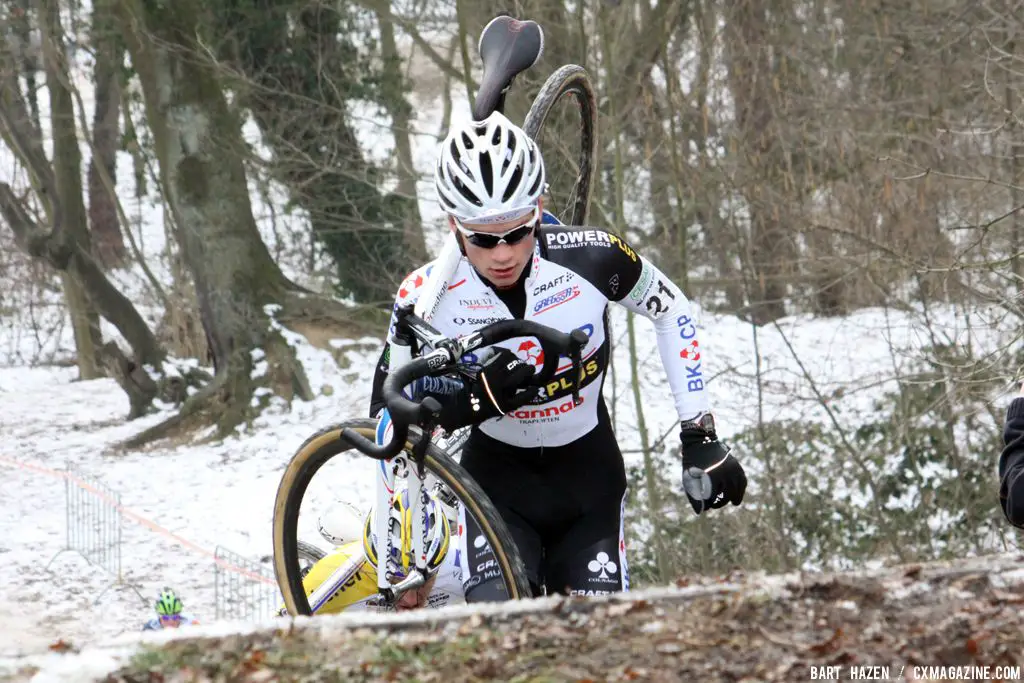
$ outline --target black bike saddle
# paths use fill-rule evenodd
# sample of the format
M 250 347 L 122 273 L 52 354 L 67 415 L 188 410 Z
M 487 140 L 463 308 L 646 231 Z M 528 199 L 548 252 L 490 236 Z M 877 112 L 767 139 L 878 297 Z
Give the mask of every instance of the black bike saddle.
M 488 23 L 481 34 L 478 49 L 485 69 L 473 108 L 473 120 L 483 122 L 493 111 L 503 111 L 504 95 L 516 76 L 536 63 L 543 52 L 543 31 L 535 21 L 521 21 L 508 16 L 498 16 Z

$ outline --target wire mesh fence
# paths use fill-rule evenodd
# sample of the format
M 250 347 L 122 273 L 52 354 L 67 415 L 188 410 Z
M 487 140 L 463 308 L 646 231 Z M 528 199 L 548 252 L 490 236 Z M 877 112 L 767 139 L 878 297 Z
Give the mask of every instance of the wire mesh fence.
M 120 493 L 102 483 L 99 479 L 68 463 L 65 469 L 65 546 L 57 552 L 46 566 L 47 570 L 57 557 L 66 552 L 76 552 L 90 564 L 107 572 L 112 576 L 112 581 L 93 601 L 97 603 L 111 586 L 129 587 L 142 599 L 137 587 L 124 581 L 122 557 L 124 517 Z
M 259 621 L 270 617 L 276 613 L 283 600 L 272 569 L 258 561 L 243 556 L 218 545 L 215 551 L 215 615 L 217 619 L 225 619 Z
M 66 526 L 65 545 L 49 562 L 47 568 L 60 553 L 75 552 L 82 556 L 87 562 L 112 574 L 119 584 L 122 580 L 122 542 L 123 520 L 120 494 L 101 483 L 98 479 L 69 464 L 66 466 L 65 489 Z
M 123 520 L 120 494 L 89 475 L 69 464 L 67 468 L 70 477 L 65 480 L 66 498 L 66 549 L 79 553 L 91 564 L 106 570 L 114 576 L 118 582 L 122 582 L 122 542 Z
M 137 586 L 126 583 L 123 572 L 123 530 L 125 514 L 120 493 L 104 484 L 96 477 L 69 463 L 61 474 L 65 482 L 65 544 L 46 565 L 47 570 L 59 556 L 67 551 L 77 553 L 90 564 L 110 574 L 113 581 L 96 598 L 96 602 L 114 585 L 130 588 L 147 604 Z M 218 545 L 214 552 L 214 593 L 216 618 L 257 621 L 275 615 L 283 602 L 272 568 L 259 561 L 251 559 Z M 136 520 L 146 521 L 130 512 Z M 161 529 L 150 523 L 153 530 Z

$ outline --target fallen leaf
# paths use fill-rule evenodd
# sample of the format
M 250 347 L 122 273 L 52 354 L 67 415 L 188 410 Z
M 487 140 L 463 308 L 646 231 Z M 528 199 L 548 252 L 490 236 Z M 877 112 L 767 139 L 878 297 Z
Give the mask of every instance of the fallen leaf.
M 836 647 L 839 640 L 842 638 L 843 632 L 841 628 L 836 628 L 832 636 L 828 639 L 820 643 L 812 645 L 807 649 L 816 654 L 822 654 L 833 651 Z
M 70 651 L 74 649 L 73 645 L 69 642 L 62 639 L 59 639 L 49 645 L 49 650 L 56 652 L 62 653 Z

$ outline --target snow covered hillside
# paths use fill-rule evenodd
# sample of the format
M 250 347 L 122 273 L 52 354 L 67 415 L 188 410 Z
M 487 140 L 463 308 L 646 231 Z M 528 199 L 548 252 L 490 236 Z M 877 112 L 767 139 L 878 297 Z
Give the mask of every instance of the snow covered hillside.
M 286 410 L 271 407 L 250 432 L 216 445 L 168 447 L 128 454 L 107 452 L 112 444 L 164 417 L 158 414 L 126 424 L 127 398 L 111 379 L 76 383 L 74 369 L 49 367 L 0 367 L 0 462 L 6 486 L 0 520 L 0 610 L 8 617 L 0 621 L 0 655 L 39 650 L 59 637 L 83 644 L 137 629 L 150 611 L 148 602 L 166 584 L 186 595 L 187 607 L 209 620 L 214 611 L 212 552 L 219 544 L 253 559 L 270 554 L 271 508 L 281 469 L 300 443 L 313 431 L 346 417 L 365 415 L 372 367 L 379 349 L 375 339 L 339 341 L 348 369 L 340 369 L 328 353 L 303 346 L 305 367 L 317 369 L 312 386 L 334 386 L 335 392 Z M 866 387 L 843 398 L 843 418 L 854 423 L 880 389 L 878 382 L 891 372 L 863 359 L 887 359 L 889 333 L 907 350 L 916 343 L 912 320 L 887 325 L 878 312 L 869 311 L 836 321 L 791 320 L 782 326 L 800 359 L 826 392 L 838 385 Z M 65 487 L 53 471 L 69 465 L 94 476 L 122 495 L 122 506 L 153 525 L 129 517 L 123 526 L 124 582 L 139 587 L 146 603 L 130 588 L 108 588 L 113 578 L 70 552 L 58 555 L 65 541 Z M 704 316 L 711 389 L 726 437 L 756 420 L 752 328 L 730 318 Z M 761 329 L 760 347 L 770 388 L 765 409 L 767 415 L 825 419 L 779 333 Z M 369 502 L 372 460 L 352 456 L 335 459 L 318 477 L 310 498 L 318 509 L 339 498 L 363 508 Z M 671 430 L 677 418 L 648 333 L 641 372 L 647 421 L 653 435 Z M 625 343 L 617 345 L 615 393 L 619 440 L 625 450 L 637 446 L 635 419 L 628 379 Z M 625 327 L 620 314 L 614 328 L 621 334 Z M 306 538 L 321 541 L 310 526 Z M 668 437 L 666 448 L 675 448 L 675 436 Z M 188 547 L 168 531 L 198 546 Z M 665 474 L 676 486 L 676 472 Z

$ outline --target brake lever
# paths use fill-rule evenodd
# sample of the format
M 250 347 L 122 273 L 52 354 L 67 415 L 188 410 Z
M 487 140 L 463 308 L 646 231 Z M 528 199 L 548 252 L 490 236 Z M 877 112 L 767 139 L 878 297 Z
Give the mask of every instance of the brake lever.
M 579 406 L 581 402 L 580 393 L 582 378 L 582 362 L 580 349 L 570 350 L 570 356 L 572 363 L 573 380 L 572 391 L 572 395 L 574 406 Z
M 583 378 L 582 365 L 582 351 L 589 339 L 585 332 L 580 329 L 574 329 L 570 334 L 570 344 L 569 355 L 572 363 L 573 379 L 573 384 L 572 395 L 575 407 L 581 404 L 580 391 Z

